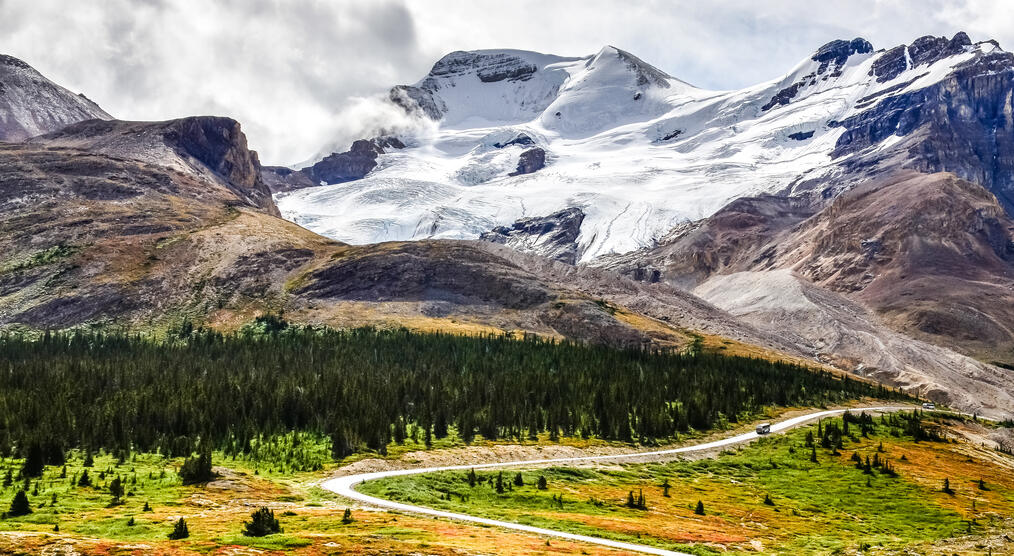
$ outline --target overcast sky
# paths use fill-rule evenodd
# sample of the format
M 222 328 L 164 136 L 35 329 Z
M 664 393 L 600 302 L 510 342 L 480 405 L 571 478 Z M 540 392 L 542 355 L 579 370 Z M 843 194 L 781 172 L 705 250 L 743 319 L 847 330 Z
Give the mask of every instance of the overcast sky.
M 238 119 L 264 163 L 287 164 L 305 160 L 329 143 L 350 141 L 363 124 L 354 107 L 394 85 L 418 81 L 437 58 L 450 51 L 486 48 L 518 48 L 564 55 L 591 55 L 607 44 L 627 50 L 671 74 L 697 86 L 720 89 L 737 88 L 778 77 L 826 41 L 863 36 L 879 49 L 905 43 L 924 34 L 948 35 L 965 29 L 974 41 L 995 38 L 1006 48 L 1014 44 L 1014 3 L 997 0 L 947 1 L 943 0 L 823 2 L 804 0 L 686 2 L 579 0 L 461 0 L 331 0 L 97 0 L 91 3 L 62 0 L 0 0 L 0 52 L 21 58 L 58 83 L 85 94 L 120 119 L 162 119 L 199 114 L 227 115 Z

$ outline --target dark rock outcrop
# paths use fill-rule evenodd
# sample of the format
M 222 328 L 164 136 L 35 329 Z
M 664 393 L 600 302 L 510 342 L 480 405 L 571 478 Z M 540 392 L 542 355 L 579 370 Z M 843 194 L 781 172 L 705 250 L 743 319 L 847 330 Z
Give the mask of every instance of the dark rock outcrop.
M 381 137 L 369 140 L 361 139 L 354 142 L 349 151 L 341 153 L 333 153 L 315 164 L 300 171 L 315 185 L 322 183 L 331 184 L 347 182 L 363 178 L 376 167 L 378 155 L 386 153 L 386 149 L 401 149 L 406 146 L 398 139 L 394 137 Z
M 914 67 L 931 64 L 946 57 L 960 53 L 973 44 L 965 32 L 959 32 L 952 38 L 925 36 L 915 40 L 911 45 L 900 45 L 889 50 L 880 55 L 874 62 L 869 74 L 877 77 L 877 81 L 881 83 L 892 80 L 909 68 L 909 62 Z
M 269 189 L 261 176 L 261 167 L 257 153 L 249 149 L 245 136 L 238 121 L 226 117 L 198 116 L 160 122 L 133 122 L 114 120 L 89 120 L 69 125 L 55 132 L 34 138 L 30 142 L 56 147 L 76 148 L 154 164 L 173 165 L 174 158 L 198 173 L 208 172 L 249 203 L 273 215 L 279 215 Z
M 794 140 L 801 141 L 809 139 L 814 135 L 814 130 L 803 132 L 796 132 L 788 135 L 789 138 Z
M 520 219 L 511 226 L 501 226 L 480 235 L 480 240 L 507 245 L 520 251 L 533 253 L 569 264 L 576 264 L 579 255 L 577 241 L 585 215 L 579 208 L 573 207 L 542 217 L 533 217 Z
M 865 54 L 873 52 L 873 45 L 863 38 L 856 38 L 850 41 L 842 40 L 832 41 L 820 47 L 811 59 L 820 63 L 821 65 L 817 71 L 818 75 L 823 74 L 830 65 L 840 66 L 846 62 L 849 57 L 855 54 Z
M 546 154 L 545 150 L 539 147 L 534 147 L 523 152 L 519 158 L 519 162 L 515 171 L 508 174 L 510 176 L 514 176 L 533 173 L 545 167 L 546 158 Z
M 525 146 L 533 145 L 536 143 L 529 135 L 522 133 L 508 141 L 494 143 L 494 147 L 499 149 L 514 145 Z

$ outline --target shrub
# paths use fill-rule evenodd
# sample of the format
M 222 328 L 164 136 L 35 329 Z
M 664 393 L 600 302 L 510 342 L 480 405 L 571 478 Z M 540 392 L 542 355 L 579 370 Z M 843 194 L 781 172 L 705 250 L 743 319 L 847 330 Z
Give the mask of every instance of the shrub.
M 207 482 L 214 478 L 215 475 L 212 470 L 212 461 L 210 451 L 204 450 L 198 456 L 187 458 L 180 469 L 179 473 L 184 485 Z
M 260 537 L 282 532 L 279 521 L 275 518 L 273 510 L 266 507 L 262 507 L 251 514 L 251 521 L 244 522 L 244 529 L 243 533 L 245 536 Z

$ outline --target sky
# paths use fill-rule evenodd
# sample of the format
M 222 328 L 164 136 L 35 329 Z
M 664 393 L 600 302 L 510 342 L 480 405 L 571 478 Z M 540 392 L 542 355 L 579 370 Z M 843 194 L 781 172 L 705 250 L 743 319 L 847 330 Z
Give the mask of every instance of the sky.
M 1014 3 L 1001 0 L 951 0 L 822 2 L 815 0 L 722 1 L 494 0 L 97 0 L 89 3 L 64 0 L 0 0 L 0 52 L 18 57 L 72 91 L 84 93 L 118 119 L 159 120 L 198 114 L 227 115 L 240 121 L 250 143 L 266 164 L 292 164 L 307 160 L 327 146 L 341 149 L 387 115 L 369 108 L 392 85 L 418 82 L 440 56 L 454 50 L 513 48 L 575 56 L 595 54 L 604 44 L 619 47 L 687 82 L 709 89 L 734 89 L 777 78 L 829 40 L 862 36 L 879 48 L 888 48 L 928 34 L 949 36 L 966 30 L 974 41 L 996 38 L 1003 47 L 1014 48 Z

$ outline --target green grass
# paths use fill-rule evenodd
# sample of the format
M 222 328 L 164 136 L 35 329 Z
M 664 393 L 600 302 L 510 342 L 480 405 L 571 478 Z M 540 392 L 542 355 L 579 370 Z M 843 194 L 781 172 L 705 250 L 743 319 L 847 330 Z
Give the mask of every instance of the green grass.
M 792 553 L 832 553 L 866 545 L 900 549 L 914 543 L 931 542 L 963 534 L 969 526 L 965 516 L 953 506 L 972 502 L 942 498 L 937 486 L 928 487 L 919 469 L 891 454 L 893 447 L 918 450 L 944 450 L 947 444 L 916 442 L 880 424 L 870 439 L 846 440 L 840 457 L 818 446 L 818 463 L 810 462 L 810 448 L 803 446 L 806 430 L 815 431 L 816 426 L 762 439 L 749 446 L 725 452 L 718 458 L 660 464 L 633 464 L 616 467 L 579 469 L 555 468 L 522 471 L 525 486 L 498 494 L 493 486 L 499 471 L 476 472 L 480 482 L 471 488 L 464 471 L 390 478 L 363 484 L 359 490 L 371 495 L 441 509 L 566 531 L 668 547 L 678 546 L 673 536 L 657 532 L 679 530 L 704 541 L 722 536 L 733 549 L 749 551 L 748 540 L 759 539 L 770 549 Z M 871 476 L 856 468 L 848 458 L 853 451 L 872 456 L 881 441 L 888 449 L 880 455 L 902 469 L 896 479 L 876 471 Z M 648 511 L 629 508 L 624 504 L 627 492 L 643 490 L 647 498 Z M 1012 492 L 1008 485 L 995 485 L 997 504 L 1010 506 Z M 933 451 L 934 457 L 949 457 L 941 465 L 967 460 L 967 456 Z M 698 499 L 705 503 L 707 518 L 692 515 Z M 533 486 L 540 475 L 547 478 L 549 489 L 541 492 Z M 510 485 L 517 470 L 503 470 L 504 485 Z M 671 497 L 662 496 L 662 481 L 672 484 Z M 766 494 L 774 501 L 774 506 L 763 504 Z M 710 550 L 698 543 L 697 551 Z
M 31 253 L 18 259 L 10 260 L 2 266 L 0 266 L 0 272 L 11 272 L 25 270 L 50 264 L 59 260 L 69 257 L 77 252 L 80 248 L 76 246 L 72 246 L 60 244 L 49 248 Z

